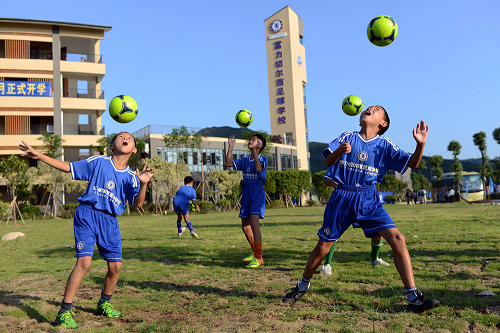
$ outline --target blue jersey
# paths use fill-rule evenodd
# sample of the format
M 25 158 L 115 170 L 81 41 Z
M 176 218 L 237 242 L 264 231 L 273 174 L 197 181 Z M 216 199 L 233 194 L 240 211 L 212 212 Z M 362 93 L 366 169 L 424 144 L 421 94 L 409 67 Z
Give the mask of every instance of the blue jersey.
M 235 170 L 242 170 L 243 180 L 245 184 L 266 184 L 267 167 L 268 163 L 268 158 L 265 156 L 259 154 L 258 157 L 261 164 L 263 168 L 261 172 L 256 173 L 255 163 L 254 159 L 251 158 L 251 156 L 243 156 L 239 159 L 233 161 L 233 165 Z
M 326 178 L 330 180 L 335 181 L 334 176 L 335 178 L 335 168 L 337 165 L 337 163 L 328 168 L 327 172 L 325 173 L 324 178 Z
M 109 213 L 113 215 L 121 215 L 124 211 L 126 207 L 126 199 L 132 206 L 140 188 L 139 180 L 136 175 L 128 166 L 124 169 L 118 169 L 114 164 L 111 156 L 96 155 L 80 161 L 70 163 L 70 167 L 72 178 L 76 180 L 85 180 L 89 182 L 86 192 L 81 196 L 78 199 L 81 204 L 92 205 L 95 209 Z
M 184 186 L 182 186 L 176 193 L 176 197 L 181 198 L 188 202 L 191 200 L 196 200 L 196 191 L 193 187 L 186 185 Z
M 407 170 L 409 160 L 411 155 L 405 152 L 401 149 L 388 138 L 377 135 L 369 140 L 364 140 L 358 132 L 345 132 L 330 143 L 323 153 L 324 159 L 339 147 L 341 143 L 348 141 L 351 146 L 351 152 L 348 154 L 342 154 L 338 161 L 329 170 L 329 177 L 340 184 L 351 186 L 368 186 L 375 185 L 381 182 L 387 170 L 394 170 L 402 174 Z

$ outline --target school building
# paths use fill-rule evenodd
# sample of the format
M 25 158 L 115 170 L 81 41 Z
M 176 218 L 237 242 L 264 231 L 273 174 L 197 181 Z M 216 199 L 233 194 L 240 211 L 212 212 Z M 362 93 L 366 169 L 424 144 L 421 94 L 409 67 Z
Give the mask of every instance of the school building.
M 107 108 L 104 92 L 101 85 L 106 69 L 100 49 L 100 43 L 111 27 L 76 23 L 23 19 L 0 18 L 0 159 L 14 154 L 19 156 L 21 152 L 18 147 L 22 140 L 35 147 L 42 147 L 41 134 L 45 132 L 59 135 L 64 141 L 63 161 L 77 161 L 90 155 L 89 146 L 105 135 L 102 117 Z M 28 166 L 36 165 L 36 161 L 27 161 Z M 1 186 L 3 193 L 6 186 Z M 4 200 L 9 196 L 3 195 Z

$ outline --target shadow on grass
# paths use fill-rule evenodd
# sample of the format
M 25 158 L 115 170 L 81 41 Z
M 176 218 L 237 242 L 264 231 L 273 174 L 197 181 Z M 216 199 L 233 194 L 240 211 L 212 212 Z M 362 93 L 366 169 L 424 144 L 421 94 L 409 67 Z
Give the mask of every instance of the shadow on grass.
M 13 294 L 13 292 L 5 290 L 0 290 L 0 304 L 8 306 L 13 306 L 18 308 L 25 312 L 29 318 L 37 320 L 38 323 L 47 322 L 49 321 L 35 309 L 30 306 L 23 304 L 23 301 L 28 300 L 41 300 L 41 298 L 36 296 L 23 295 Z

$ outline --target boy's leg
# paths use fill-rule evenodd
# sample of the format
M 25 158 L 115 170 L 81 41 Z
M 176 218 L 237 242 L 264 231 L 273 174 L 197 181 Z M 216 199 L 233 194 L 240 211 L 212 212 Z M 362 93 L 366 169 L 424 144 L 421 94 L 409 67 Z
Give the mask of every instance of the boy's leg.
M 323 266 L 320 272 L 326 275 L 331 275 L 332 273 L 331 263 L 335 250 L 337 243 L 338 242 L 334 241 L 332 246 L 329 252 L 325 257 L 325 261 Z
M 105 277 L 104 284 L 100 299 L 97 306 L 98 313 L 112 318 L 116 318 L 120 316 L 120 312 L 114 309 L 110 302 L 113 293 L 119 278 L 120 273 L 122 265 L 122 262 L 111 262 L 107 262 L 108 269 L 107 273 Z
M 262 257 L 262 238 L 259 225 L 260 217 L 257 215 L 250 215 L 250 219 L 248 221 L 251 231 L 254 242 L 253 253 L 254 251 L 254 259 L 245 267 L 250 268 L 254 268 L 264 264 Z M 248 240 L 248 235 L 247 238 Z
M 176 220 L 178 231 L 178 236 L 181 236 L 185 229 L 186 228 L 182 227 L 182 214 L 178 212 L 176 213 L 177 217 L 177 222 Z
M 381 236 L 378 236 L 371 239 L 371 245 L 372 249 L 370 259 L 372 267 L 378 265 L 382 267 L 386 267 L 390 264 L 386 262 L 380 258 L 379 257 L 379 253 L 382 245 L 383 245 Z
M 198 235 L 194 232 L 192 224 L 189 217 L 189 213 L 185 213 L 187 214 L 183 214 L 184 219 L 187 226 L 190 231 L 191 236 L 195 239 L 199 238 L 198 237 Z
M 411 261 L 406 245 L 405 241 L 405 237 L 401 234 L 397 228 L 392 228 L 384 230 L 378 232 L 388 243 L 391 247 L 393 252 L 394 259 L 394 263 L 399 273 L 403 283 L 405 287 L 414 287 L 415 285 Z
M 83 257 L 77 257 L 77 262 L 67 281 L 63 301 L 65 303 L 72 303 L 81 283 L 82 280 L 89 270 L 91 266 L 92 261 L 92 257 L 88 256 Z
M 252 251 L 252 255 L 247 257 L 242 260 L 244 261 L 250 261 L 254 258 L 255 246 L 255 241 L 254 236 L 251 225 L 250 219 L 241 218 L 242 224 L 242 229 L 249 244 L 250 244 Z

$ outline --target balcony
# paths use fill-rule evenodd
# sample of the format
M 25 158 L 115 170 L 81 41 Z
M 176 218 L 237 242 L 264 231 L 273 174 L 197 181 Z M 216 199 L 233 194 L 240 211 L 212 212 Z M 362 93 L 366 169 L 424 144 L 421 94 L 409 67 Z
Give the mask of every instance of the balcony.
M 64 61 L 81 62 L 98 63 L 103 64 L 103 55 L 99 54 L 75 53 L 61 51 L 61 60 Z M 53 54 L 52 50 L 35 50 L 31 49 L 30 52 L 30 59 L 53 60 Z M 5 49 L 0 49 L 0 58 L 5 58 Z
M 80 124 L 76 125 L 63 125 L 63 135 L 105 135 L 105 127 L 101 126 L 96 126 L 84 124 Z
M 100 99 L 104 99 L 104 90 L 90 90 L 86 89 L 68 88 L 63 88 L 63 97 L 74 98 L 81 98 Z

